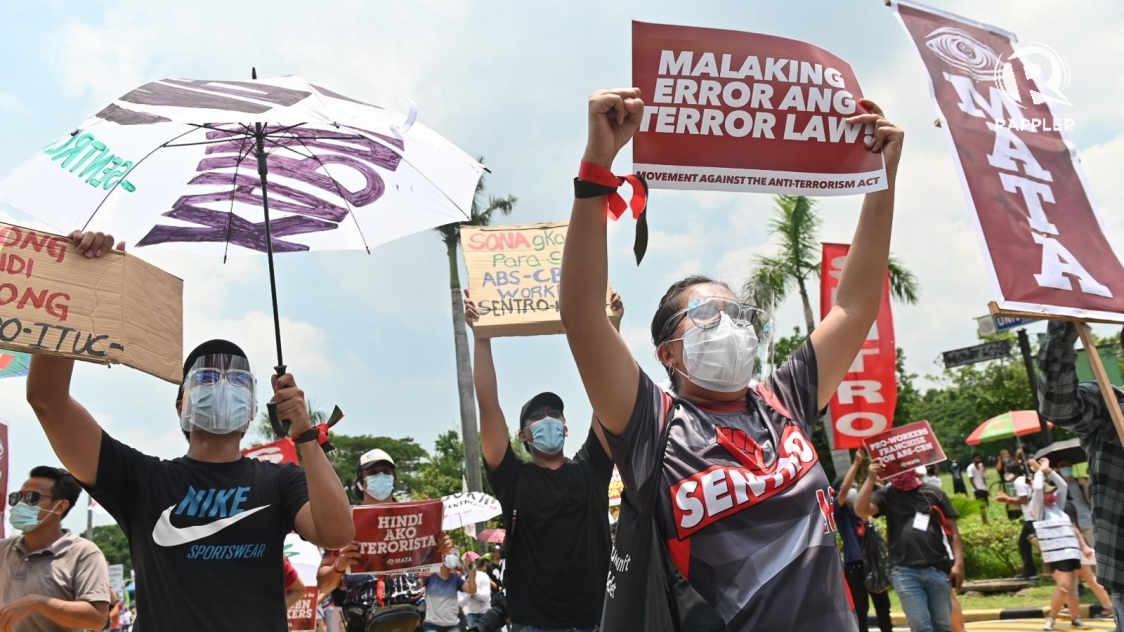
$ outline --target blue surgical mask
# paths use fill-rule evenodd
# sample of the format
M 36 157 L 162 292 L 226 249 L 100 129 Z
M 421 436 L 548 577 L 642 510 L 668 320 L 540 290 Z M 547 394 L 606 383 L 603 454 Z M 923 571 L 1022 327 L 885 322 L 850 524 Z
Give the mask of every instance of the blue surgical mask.
M 394 486 L 394 476 L 384 473 L 377 473 L 366 476 L 366 492 L 376 499 L 381 501 L 386 499 L 392 494 Z
M 181 426 L 184 431 L 190 431 L 193 426 L 214 434 L 224 434 L 244 430 L 252 419 L 254 412 L 254 391 L 248 388 L 235 386 L 224 380 L 215 384 L 196 386 L 186 392 L 190 405 L 185 408 Z
M 551 417 L 547 417 L 533 423 L 529 426 L 532 436 L 532 444 L 541 453 L 553 455 L 562 451 L 565 439 L 564 421 Z
M 1060 468 L 1059 472 L 1063 478 L 1072 478 L 1073 474 L 1073 468 L 1068 466 Z
M 9 524 L 15 529 L 21 532 L 26 533 L 30 532 L 39 527 L 42 522 L 39 517 L 40 509 L 37 505 L 31 505 L 21 502 L 10 509 L 9 516 Z M 54 507 L 50 510 L 54 512 Z

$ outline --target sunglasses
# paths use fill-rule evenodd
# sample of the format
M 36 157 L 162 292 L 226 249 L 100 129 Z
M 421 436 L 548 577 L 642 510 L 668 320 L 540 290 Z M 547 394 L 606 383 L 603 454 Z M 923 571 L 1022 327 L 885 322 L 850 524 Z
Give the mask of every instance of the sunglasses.
M 558 419 L 564 419 L 562 410 L 560 410 L 549 408 L 542 408 L 540 409 L 529 412 L 526 418 L 526 423 L 529 424 L 550 417 Z
M 20 492 L 13 492 L 8 495 L 8 506 L 15 507 L 21 500 L 28 505 L 37 505 L 41 498 L 55 499 L 55 497 L 41 493 L 37 491 Z
M 751 327 L 755 330 L 767 334 L 770 328 L 768 313 L 756 307 L 745 305 L 733 300 L 720 297 L 708 297 L 693 301 L 683 310 L 669 318 L 664 328 L 665 336 L 669 336 L 684 320 L 689 319 L 695 327 L 705 330 L 711 329 L 719 325 L 723 315 L 728 316 L 736 327 Z
M 218 369 L 204 368 L 196 371 L 189 376 L 188 380 L 190 386 L 204 386 L 217 384 L 220 380 L 224 379 L 231 385 L 236 387 L 249 388 L 253 386 L 254 382 L 254 378 L 252 373 L 244 370 L 232 369 L 222 370 Z

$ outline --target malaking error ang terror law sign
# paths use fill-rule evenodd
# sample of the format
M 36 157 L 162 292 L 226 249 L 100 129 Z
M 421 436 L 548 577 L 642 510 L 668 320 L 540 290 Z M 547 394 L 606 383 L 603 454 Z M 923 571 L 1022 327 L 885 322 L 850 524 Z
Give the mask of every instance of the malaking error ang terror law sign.
M 474 329 L 476 336 L 481 338 L 559 334 L 564 332 L 560 317 L 559 288 L 562 257 L 568 226 L 566 222 L 527 225 L 461 228 L 461 240 L 469 280 L 470 298 L 476 304 L 480 317 Z M 610 298 L 612 293 L 611 286 L 606 292 L 606 315 L 618 325 L 622 314 L 611 311 Z
M 887 188 L 883 157 L 866 149 L 865 140 L 873 134 L 873 125 L 851 125 L 845 119 L 866 112 L 857 105 L 862 94 L 851 66 L 831 53 L 807 43 L 774 36 L 726 30 L 633 22 L 633 85 L 639 87 L 646 106 L 639 130 L 634 139 L 634 170 L 654 188 L 825 195 L 859 194 Z
M 0 348 L 106 364 L 121 363 L 177 384 L 182 380 L 182 281 L 135 257 L 113 249 L 97 259 L 80 256 L 64 237 L 0 222 Z

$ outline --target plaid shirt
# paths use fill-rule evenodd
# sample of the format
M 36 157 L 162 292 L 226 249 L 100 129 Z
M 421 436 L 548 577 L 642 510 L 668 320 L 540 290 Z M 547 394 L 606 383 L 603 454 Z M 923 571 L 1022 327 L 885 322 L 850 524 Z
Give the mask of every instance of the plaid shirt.
M 1124 593 L 1124 451 L 1096 381 L 1078 384 L 1076 368 L 1077 354 L 1074 347 L 1078 334 L 1073 323 L 1050 322 L 1047 339 L 1039 353 L 1040 387 L 1039 412 L 1046 418 L 1076 434 L 1089 458 L 1090 485 L 1095 523 L 1095 544 L 1098 580 L 1107 590 Z M 1124 401 L 1124 393 L 1116 389 L 1117 400 Z

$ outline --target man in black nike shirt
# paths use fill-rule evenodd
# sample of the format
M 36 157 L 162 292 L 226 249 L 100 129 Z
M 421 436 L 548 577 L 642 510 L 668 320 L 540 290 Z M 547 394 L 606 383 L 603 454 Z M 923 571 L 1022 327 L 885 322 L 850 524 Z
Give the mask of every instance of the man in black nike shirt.
M 241 456 L 239 440 L 256 413 L 255 380 L 243 350 L 226 340 L 211 340 L 191 351 L 184 365 L 184 381 L 175 405 L 189 445 L 186 456 L 167 461 L 145 455 L 109 436 L 82 405 L 70 396 L 73 360 L 34 355 L 27 380 L 27 397 L 60 460 L 121 526 L 128 538 L 137 578 L 137 603 L 144 613 L 136 632 L 216 630 L 287 630 L 283 566 L 284 536 L 294 530 L 311 542 L 326 549 L 342 548 L 355 536 L 347 494 L 315 438 L 304 396 L 291 374 L 271 378 L 279 418 L 289 420 L 305 469 L 292 464 L 273 464 Z M 69 238 L 78 255 L 99 256 L 113 248 L 113 236 L 75 231 Z M 226 607 L 230 595 L 238 595 L 238 608 Z

